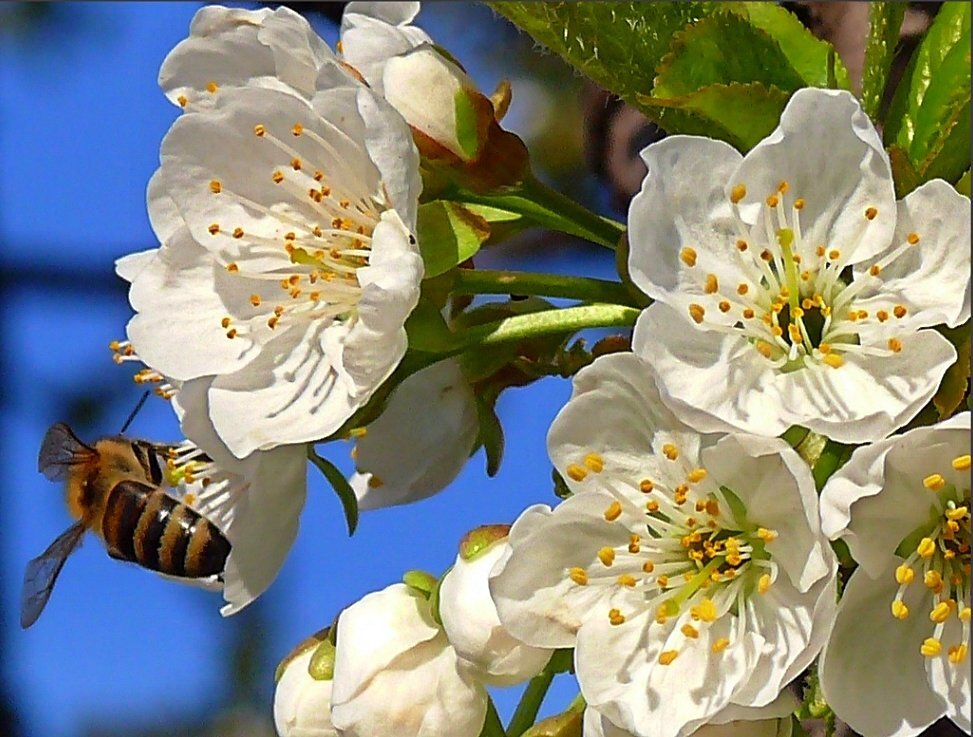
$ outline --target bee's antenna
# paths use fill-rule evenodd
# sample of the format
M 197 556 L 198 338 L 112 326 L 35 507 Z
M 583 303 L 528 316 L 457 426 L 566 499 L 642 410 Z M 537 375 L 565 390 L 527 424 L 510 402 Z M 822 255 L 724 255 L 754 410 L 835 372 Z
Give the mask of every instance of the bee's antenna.
M 146 390 L 124 423 L 119 434 L 124 434 L 143 406 L 149 396 L 150 391 Z

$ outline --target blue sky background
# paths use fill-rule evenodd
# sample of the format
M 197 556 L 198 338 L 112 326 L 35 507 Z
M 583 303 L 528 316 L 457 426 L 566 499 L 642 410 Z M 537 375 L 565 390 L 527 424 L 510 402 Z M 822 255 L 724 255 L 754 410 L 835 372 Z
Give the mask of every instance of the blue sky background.
M 53 19 L 18 39 L 0 36 L 0 263 L 7 285 L 1 317 L 4 341 L 0 459 L 6 472 L 0 498 L 0 602 L 5 692 L 22 721 L 20 732 L 31 737 L 78 737 L 93 728 L 164 725 L 225 707 L 233 694 L 228 656 L 242 625 L 219 617 L 220 596 L 169 583 L 139 568 L 110 560 L 93 535 L 68 564 L 43 618 L 30 630 L 22 633 L 17 623 L 23 567 L 70 524 L 60 489 L 36 473 L 36 454 L 45 429 L 72 410 L 93 420 L 78 429 L 85 438 L 116 432 L 140 395 L 138 389 L 111 360 L 108 342 L 122 336 L 130 312 L 122 285 L 110 277 L 116 257 L 156 245 L 145 211 L 144 188 L 158 161 L 158 144 L 177 113 L 156 87 L 157 70 L 166 53 L 185 35 L 198 3 L 98 4 L 57 5 Z M 296 642 L 327 623 L 343 605 L 399 579 L 404 569 L 422 568 L 439 573 L 452 562 L 460 536 L 476 524 L 512 521 L 530 502 L 553 502 L 545 443 L 546 428 L 569 394 L 568 382 L 552 379 L 502 396 L 499 409 L 507 434 L 506 460 L 498 477 L 487 480 L 481 451 L 447 492 L 420 504 L 365 514 L 355 539 L 348 539 L 337 500 L 313 470 L 299 539 L 276 584 L 245 616 L 266 635 L 265 650 L 257 653 L 258 689 L 269 719 L 273 664 Z M 486 91 L 505 75 L 503 54 L 493 52 L 488 10 L 427 7 L 420 24 L 465 62 Z M 479 264 L 611 276 L 611 255 L 593 248 L 550 251 L 543 259 L 484 257 Z M 156 440 L 174 439 L 178 429 L 166 403 L 151 399 L 130 432 Z M 516 85 L 509 126 L 522 132 L 534 125 L 529 96 Z M 561 676 L 551 693 L 546 711 L 558 711 L 576 693 L 570 679 Z M 497 695 L 502 714 L 511 713 L 517 695 L 508 690 Z M 348 468 L 347 448 L 335 447 L 323 451 Z M 333 44 L 336 29 L 318 22 L 322 35 Z

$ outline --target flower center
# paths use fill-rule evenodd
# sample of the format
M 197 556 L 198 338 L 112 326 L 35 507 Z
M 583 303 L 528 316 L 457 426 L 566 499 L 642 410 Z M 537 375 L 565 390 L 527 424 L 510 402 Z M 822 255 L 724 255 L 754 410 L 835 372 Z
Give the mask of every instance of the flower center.
M 250 268 L 226 257 L 221 261 L 228 273 L 258 282 L 249 298 L 250 309 L 243 307 L 239 316 L 226 316 L 220 321 L 228 339 L 276 328 L 282 321 L 343 320 L 353 319 L 362 292 L 356 272 L 369 264 L 373 232 L 384 207 L 356 183 L 359 179 L 337 149 L 326 139 L 297 122 L 289 132 L 293 138 L 301 139 L 314 158 L 309 159 L 261 123 L 253 128 L 259 144 L 275 148 L 282 163 L 269 174 L 271 181 L 280 188 L 286 202 L 269 207 L 228 189 L 219 179 L 208 182 L 212 195 L 229 198 L 273 222 L 270 232 L 254 233 L 237 226 L 214 223 L 209 226 L 210 235 L 230 239 L 227 251 L 260 261 L 260 268 Z
M 606 614 L 613 625 L 622 625 L 634 615 L 648 610 L 654 613 L 654 626 L 678 628 L 666 641 L 670 647 L 658 656 L 662 666 L 672 663 L 684 647 L 690 646 L 711 626 L 728 614 L 742 620 L 746 615 L 745 600 L 755 592 L 766 594 L 779 573 L 768 546 L 778 537 L 776 532 L 748 522 L 743 504 L 732 491 L 717 484 L 704 468 L 690 464 L 675 445 L 665 444 L 647 460 L 648 477 L 635 477 L 629 469 L 612 469 L 600 453 L 591 452 L 566 468 L 567 475 L 578 483 L 597 476 L 599 488 L 608 490 L 615 498 L 603 512 L 605 523 L 625 525 L 629 532 L 627 544 L 597 550 L 592 564 L 566 569 L 566 577 L 577 586 L 597 585 L 639 591 L 641 599 L 629 599 L 631 612 L 613 606 Z M 710 646 L 713 653 L 723 652 L 731 642 L 726 636 L 713 639 Z
M 857 299 L 865 289 L 873 293 L 880 289 L 882 270 L 921 240 L 914 234 L 850 283 L 849 260 L 879 213 L 876 207 L 865 208 L 858 233 L 842 248 L 808 242 L 801 232 L 801 213 L 806 204 L 803 198 L 792 195 L 788 182 L 784 181 L 762 202 L 755 224 L 750 227 L 741 217 L 738 206 L 748 193 L 743 183 L 731 188 L 730 202 L 737 230 L 733 251 L 743 280 L 734 284 L 723 283 L 714 272 L 720 271 L 717 254 L 699 253 L 691 246 L 683 246 L 679 256 L 702 299 L 689 305 L 688 311 L 694 323 L 701 328 L 742 336 L 773 366 L 787 372 L 821 364 L 839 369 L 848 354 L 890 356 L 903 350 L 902 340 L 890 334 L 888 327 L 907 316 L 906 306 L 891 303 L 872 312 L 862 309 Z M 712 259 L 712 271 L 707 270 L 707 259 Z
M 920 651 L 927 659 L 943 656 L 953 665 L 963 663 L 969 653 L 971 608 L 970 602 L 971 558 L 971 494 L 968 482 L 965 489 L 949 483 L 938 473 L 924 478 L 923 485 L 933 496 L 929 521 L 917 528 L 904 539 L 896 552 L 906 560 L 897 567 L 894 574 L 899 587 L 891 605 L 891 615 L 903 621 L 912 614 L 903 600 L 907 590 L 917 579 L 928 591 L 932 602 L 928 616 L 933 625 L 932 634 L 920 645 Z M 943 633 L 953 617 L 959 618 L 960 632 L 958 641 L 943 644 Z M 952 460 L 953 469 L 964 472 L 971 468 L 971 456 L 963 455 Z

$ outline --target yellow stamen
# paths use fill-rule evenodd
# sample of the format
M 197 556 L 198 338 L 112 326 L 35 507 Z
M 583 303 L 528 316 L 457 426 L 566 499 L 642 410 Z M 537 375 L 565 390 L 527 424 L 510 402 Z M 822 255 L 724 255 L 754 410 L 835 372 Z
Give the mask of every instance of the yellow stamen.
M 677 650 L 669 650 L 667 651 L 663 651 L 659 656 L 659 663 L 666 666 L 671 664 L 676 659 L 679 654 Z
M 740 183 L 731 188 L 730 195 L 730 200 L 733 204 L 737 204 L 744 199 L 747 193 L 746 185 Z
M 588 582 L 588 577 L 586 572 L 583 568 L 577 567 L 572 567 L 569 572 L 569 576 L 572 581 L 579 585 L 586 585 Z
M 587 477 L 588 473 L 587 469 L 577 464 L 569 464 L 566 469 L 566 472 L 569 478 L 576 482 L 581 482 Z
M 703 306 L 696 303 L 689 304 L 689 313 L 694 322 L 700 325 L 703 321 L 705 316 L 705 310 Z
M 711 648 L 712 652 L 717 654 L 723 651 L 727 648 L 730 643 L 729 638 L 718 638 L 713 644 Z
M 925 639 L 920 649 L 921 654 L 926 657 L 930 658 L 938 656 L 941 652 L 942 647 L 940 641 L 935 638 L 931 637 Z
M 907 619 L 909 615 L 909 608 L 900 600 L 894 600 L 891 605 L 891 613 L 896 619 L 903 620 Z
M 616 500 L 611 502 L 611 504 L 606 509 L 604 513 L 604 517 L 606 521 L 615 521 L 621 516 L 622 512 L 621 504 Z
M 612 625 L 620 625 L 625 622 L 625 618 L 623 614 L 617 609 L 614 608 L 609 610 L 609 620 Z
M 697 253 L 692 247 L 686 246 L 680 252 L 680 259 L 689 267 L 695 267 L 697 260 Z
M 606 546 L 602 548 L 597 552 L 597 556 L 602 564 L 607 567 L 610 567 L 614 562 L 616 554 L 614 549 Z
M 930 491 L 940 491 L 945 485 L 945 479 L 939 474 L 932 474 L 923 479 L 923 486 Z
M 967 454 L 954 458 L 951 463 L 952 467 L 956 470 L 969 470 L 971 467 L 971 455 Z

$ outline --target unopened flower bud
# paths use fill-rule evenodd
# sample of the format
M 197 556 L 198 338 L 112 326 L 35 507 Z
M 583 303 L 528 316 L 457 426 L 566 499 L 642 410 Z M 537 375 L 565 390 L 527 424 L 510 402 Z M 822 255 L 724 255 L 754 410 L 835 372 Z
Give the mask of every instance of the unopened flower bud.
M 508 547 L 506 540 L 507 526 L 492 525 L 478 528 L 465 536 L 453 567 L 443 578 L 439 594 L 439 612 L 447 637 L 460 659 L 473 667 L 479 681 L 492 685 L 509 685 L 521 682 L 538 674 L 550 660 L 551 650 L 531 647 L 514 638 L 501 624 L 489 590 L 488 580 L 495 563 L 506 554 Z
M 280 664 L 277 671 L 277 684 L 274 700 L 274 719 L 277 732 L 280 737 L 337 737 L 338 733 L 332 725 L 330 713 L 333 669 L 335 648 L 328 638 L 328 630 L 326 629 L 310 637 L 295 648 Z

